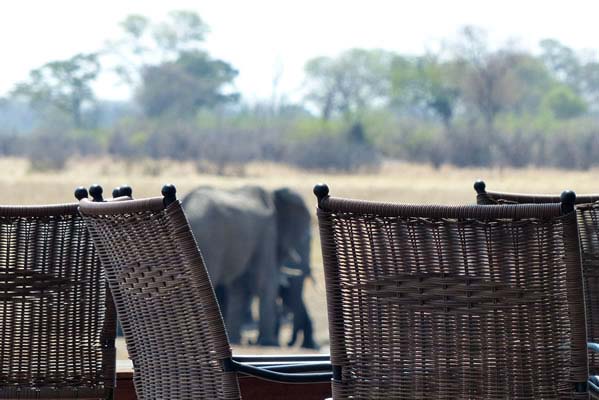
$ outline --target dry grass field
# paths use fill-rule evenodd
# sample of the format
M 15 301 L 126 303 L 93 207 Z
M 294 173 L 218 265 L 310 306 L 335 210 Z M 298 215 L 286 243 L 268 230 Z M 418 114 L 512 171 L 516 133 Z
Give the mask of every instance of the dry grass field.
M 261 163 L 248 165 L 244 177 L 227 177 L 198 174 L 191 164 L 162 161 L 149 161 L 133 163 L 115 162 L 109 159 L 87 160 L 83 159 L 71 160 L 64 172 L 31 172 L 25 159 L 0 159 L 2 204 L 36 204 L 74 201 L 73 191 L 76 186 L 100 183 L 108 195 L 115 186 L 125 183 L 132 185 L 135 197 L 158 196 L 163 183 L 174 183 L 180 196 L 198 185 L 212 185 L 222 187 L 232 187 L 245 184 L 258 184 L 270 188 L 288 186 L 302 193 L 308 205 L 312 208 L 316 202 L 311 190 L 315 183 L 322 181 L 328 183 L 332 195 L 411 203 L 467 204 L 475 202 L 475 194 L 471 184 L 478 178 L 483 178 L 490 190 L 500 190 L 543 193 L 559 193 L 568 187 L 579 193 L 599 192 L 599 184 L 596 179 L 599 170 L 577 171 L 526 168 L 522 169 L 462 169 L 447 167 L 436 170 L 428 166 L 394 162 L 386 163 L 380 171 L 374 174 L 334 174 L 302 171 L 279 165 Z M 314 284 L 307 283 L 305 299 L 315 324 L 316 339 L 322 346 L 323 352 L 328 350 L 325 295 L 320 252 L 316 227 L 314 222 L 313 263 Z M 242 346 L 235 349 L 236 354 L 302 352 L 300 348 L 263 348 L 248 346 Z M 119 358 L 127 358 L 124 346 L 120 340 Z M 282 343 L 286 342 L 289 331 L 282 331 Z

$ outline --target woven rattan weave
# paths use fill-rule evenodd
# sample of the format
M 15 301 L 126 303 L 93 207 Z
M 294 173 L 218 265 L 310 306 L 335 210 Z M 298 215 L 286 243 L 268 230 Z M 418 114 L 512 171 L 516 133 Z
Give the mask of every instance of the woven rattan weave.
M 560 204 L 493 206 L 415 206 L 331 198 L 325 185 L 314 188 L 319 200 L 318 216 L 325 272 L 332 363 L 334 367 L 333 399 L 588 399 L 586 383 L 588 376 L 580 259 L 575 213 L 562 214 Z
M 599 195 L 582 195 L 576 197 L 578 224 L 583 266 L 583 273 L 585 284 L 587 335 L 590 342 L 599 343 Z M 544 195 L 532 195 L 502 192 L 487 192 L 484 183 L 480 181 L 475 184 L 477 191 L 477 204 L 513 204 L 556 203 L 560 202 L 560 196 Z M 589 351 L 589 366 L 591 374 L 595 375 L 599 374 L 599 353 Z
M 107 274 L 126 339 L 128 351 L 135 370 L 134 381 L 138 400 L 170 399 L 236 399 L 240 398 L 236 372 L 224 372 L 223 361 L 231 358 L 231 350 L 214 292 L 202 259 L 179 201 L 175 201 L 165 208 L 163 197 L 110 203 L 93 203 L 83 199 L 80 210 L 87 224 Z
M 115 351 L 114 342 L 116 318 L 112 299 L 107 293 L 106 279 L 83 221 L 77 210 L 77 204 L 48 206 L 0 206 L 0 399 L 110 398 L 114 387 L 115 377 Z

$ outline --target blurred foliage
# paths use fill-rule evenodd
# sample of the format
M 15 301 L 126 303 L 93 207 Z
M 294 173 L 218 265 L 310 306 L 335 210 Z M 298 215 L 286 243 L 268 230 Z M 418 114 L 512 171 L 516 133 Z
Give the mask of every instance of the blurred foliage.
M 318 57 L 308 61 L 305 68 L 308 90 L 306 100 L 317 108 L 324 120 L 329 120 L 337 115 L 349 120 L 357 118 L 368 108 L 384 105 L 387 99 L 390 84 L 389 80 L 392 54 L 382 50 L 351 49 L 334 58 L 328 57 Z
M 536 54 L 509 43 L 492 47 L 485 32 L 475 27 L 463 27 L 454 41 L 433 52 L 417 55 L 402 54 L 378 49 L 349 49 L 334 56 L 318 56 L 306 62 L 302 101 L 290 102 L 276 90 L 280 75 L 273 77 L 273 99 L 249 104 L 242 99 L 233 86 L 239 71 L 226 61 L 215 58 L 202 46 L 210 28 L 197 14 L 188 11 L 172 11 L 162 22 L 132 14 L 121 23 L 121 37 L 96 53 L 78 54 L 67 60 L 52 61 L 30 72 L 29 79 L 16 85 L 9 97 L 0 100 L 0 154 L 28 155 L 35 169 L 62 169 L 67 158 L 75 154 L 105 154 L 128 159 L 168 159 L 192 161 L 199 170 L 219 174 L 244 174 L 244 165 L 251 160 L 266 160 L 291 164 L 302 168 L 353 171 L 377 169 L 384 157 L 431 163 L 435 168 L 447 163 L 460 166 L 509 166 L 543 165 L 565 168 L 589 168 L 599 164 L 599 60 L 595 54 L 582 54 L 553 39 L 542 40 Z M 129 102 L 112 102 L 96 98 L 91 85 L 103 73 L 117 73 L 134 94 Z
M 13 98 L 26 100 L 33 107 L 42 109 L 52 108 L 69 116 L 76 127 L 83 127 L 83 116 L 84 108 L 93 106 L 95 97 L 90 84 L 97 78 L 100 71 L 100 66 L 97 53 L 90 54 L 78 54 L 67 60 L 49 62 L 41 67 L 30 72 L 29 80 L 16 85 L 12 93 Z
M 578 117 L 584 114 L 586 111 L 587 106 L 584 100 L 571 89 L 567 86 L 555 86 L 545 95 L 543 103 L 547 109 L 551 111 L 556 118 L 563 119 L 568 119 Z
M 425 113 L 429 112 L 440 119 L 448 127 L 453 117 L 459 96 L 460 90 L 454 77 L 457 72 L 455 62 L 442 62 L 435 55 L 429 54 L 424 56 L 411 58 L 396 56 L 393 60 L 391 71 L 391 98 L 392 104 L 401 109 L 407 107 L 419 109 Z
M 220 60 L 213 60 L 204 52 L 195 50 L 182 52 L 176 62 L 168 62 L 155 66 L 146 66 L 142 74 L 142 82 L 138 90 L 137 99 L 145 114 L 151 117 L 160 117 L 166 114 L 177 117 L 190 117 L 202 108 L 211 108 L 220 104 L 238 101 L 238 93 L 224 93 L 221 88 L 232 82 L 238 73 L 229 64 Z

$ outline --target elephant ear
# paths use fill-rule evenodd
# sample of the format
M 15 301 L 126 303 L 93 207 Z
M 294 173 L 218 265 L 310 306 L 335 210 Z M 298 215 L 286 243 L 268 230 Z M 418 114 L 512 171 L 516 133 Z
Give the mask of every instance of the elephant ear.
M 274 191 L 273 196 L 276 212 L 278 236 L 278 250 L 280 263 L 293 268 L 305 269 L 305 273 L 309 274 L 310 232 L 310 214 L 301 196 L 296 192 L 288 188 L 282 188 Z
M 286 187 L 274 190 L 273 197 L 277 213 L 282 217 L 298 217 L 300 216 L 309 218 L 309 213 L 305 204 L 301 196 L 296 192 Z

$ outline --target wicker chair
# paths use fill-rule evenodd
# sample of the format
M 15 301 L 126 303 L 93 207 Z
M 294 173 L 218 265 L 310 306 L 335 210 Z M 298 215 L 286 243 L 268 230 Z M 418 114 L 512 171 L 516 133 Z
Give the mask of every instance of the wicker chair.
M 91 240 L 75 204 L 44 206 L 0 206 L 0 317 L 0 399 L 55 399 L 72 398 L 101 399 L 112 398 L 115 381 L 115 308 L 107 289 L 105 277 Z M 87 195 L 85 189 L 77 191 L 80 198 Z
M 584 304 L 576 222 L 571 196 L 565 204 L 494 206 L 423 206 L 370 202 L 329 197 L 327 185 L 317 185 L 314 190 L 318 198 L 318 215 L 325 273 L 333 378 L 333 399 L 588 399 L 586 336 L 584 325 Z
M 576 197 L 578 224 L 585 287 L 587 334 L 589 342 L 599 343 L 599 202 L 599 195 L 581 195 Z M 477 181 L 474 185 L 477 195 L 477 204 L 527 204 L 560 203 L 560 196 L 550 195 L 539 195 L 499 192 L 486 192 L 486 184 L 482 181 Z M 599 375 L 599 353 L 592 350 L 589 354 L 589 368 L 592 375 Z M 589 348 L 593 350 L 594 346 Z
M 134 382 L 138 399 L 240 399 L 237 372 L 282 382 L 306 382 L 331 380 L 330 363 L 297 363 L 292 360 L 279 365 L 269 358 L 270 367 L 261 369 L 233 358 L 226 331 L 208 274 L 180 203 L 175 197 L 175 187 L 165 186 L 162 197 L 106 203 L 97 203 L 82 199 L 80 210 L 96 246 L 111 287 L 134 369 Z M 322 370 L 330 372 L 305 373 L 284 373 L 289 372 Z

